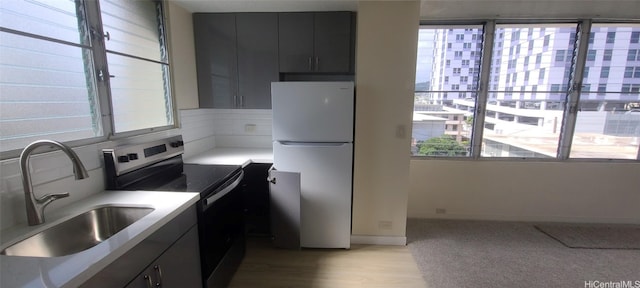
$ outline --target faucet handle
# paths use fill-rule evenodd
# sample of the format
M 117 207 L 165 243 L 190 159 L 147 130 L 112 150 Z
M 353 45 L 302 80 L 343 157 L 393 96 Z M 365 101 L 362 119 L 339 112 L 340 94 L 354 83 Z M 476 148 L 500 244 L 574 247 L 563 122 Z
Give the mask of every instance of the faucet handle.
M 43 204 L 43 206 L 45 206 L 55 200 L 67 197 L 71 196 L 70 195 L 67 191 L 63 193 L 47 194 L 42 197 L 38 199 L 36 199 L 37 202 Z
M 70 195 L 67 191 L 63 193 L 47 194 L 40 198 L 39 199 L 35 199 L 37 203 L 41 204 L 38 206 L 41 217 L 40 215 L 39 222 L 41 223 L 37 223 L 35 224 L 40 224 L 44 223 L 44 211 L 45 207 L 55 200 L 67 197 L 71 196 Z M 31 222 L 29 222 L 30 224 L 31 226 Z
M 43 197 L 51 197 L 52 200 L 55 200 L 68 197 L 71 195 L 67 192 L 64 192 L 62 193 L 48 194 Z

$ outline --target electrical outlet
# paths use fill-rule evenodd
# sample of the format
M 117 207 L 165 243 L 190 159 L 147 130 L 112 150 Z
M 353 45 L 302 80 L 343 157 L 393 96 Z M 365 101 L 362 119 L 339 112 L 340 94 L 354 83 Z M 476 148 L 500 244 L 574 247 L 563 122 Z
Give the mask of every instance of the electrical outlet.
M 246 124 L 244 128 L 246 129 L 244 129 L 246 133 L 255 133 L 256 131 L 256 124 Z
M 379 221 L 378 224 L 378 228 L 382 230 L 391 230 L 392 228 L 392 221 Z
M 396 128 L 396 133 L 395 133 L 397 138 L 405 138 L 406 134 L 406 129 L 405 125 L 398 125 Z
M 436 208 L 435 211 L 436 214 L 446 214 L 446 209 L 442 208 Z

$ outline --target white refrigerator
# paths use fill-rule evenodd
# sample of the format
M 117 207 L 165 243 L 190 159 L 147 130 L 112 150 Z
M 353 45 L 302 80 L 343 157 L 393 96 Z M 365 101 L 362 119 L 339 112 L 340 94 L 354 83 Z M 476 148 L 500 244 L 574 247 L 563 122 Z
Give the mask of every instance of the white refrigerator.
M 352 198 L 354 103 L 354 82 L 273 82 L 271 87 L 273 119 L 273 142 L 274 170 L 299 173 L 299 187 L 299 211 L 290 215 L 299 215 L 299 242 L 301 247 L 318 248 L 350 248 Z M 279 189 L 288 189 L 289 187 L 279 187 Z M 291 187 L 292 191 L 296 191 L 296 187 Z M 281 209 L 296 209 L 290 207 Z

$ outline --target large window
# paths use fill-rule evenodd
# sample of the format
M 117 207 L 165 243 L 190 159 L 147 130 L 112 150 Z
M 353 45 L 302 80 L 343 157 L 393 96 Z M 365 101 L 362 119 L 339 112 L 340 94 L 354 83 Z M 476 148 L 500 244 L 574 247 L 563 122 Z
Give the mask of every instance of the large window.
M 458 26 L 421 26 L 420 33 L 414 112 L 413 155 L 418 156 L 462 156 L 475 157 L 556 158 L 640 159 L 640 76 L 636 77 L 636 67 L 640 72 L 639 45 L 636 37 L 640 31 L 640 24 L 571 23 L 511 24 L 488 21 L 484 26 L 474 28 L 475 47 L 486 47 L 474 53 L 482 57 L 469 59 L 476 72 L 485 70 L 487 75 L 473 74 L 474 84 L 464 91 L 457 80 L 466 75 L 463 66 L 457 63 L 459 54 L 446 54 L 457 50 L 455 44 L 466 41 Z M 462 114 L 465 120 L 460 126 L 462 137 L 451 137 L 446 132 L 447 123 L 424 125 L 428 120 L 422 110 L 436 110 Z M 440 139 L 436 139 L 441 151 L 426 150 L 424 142 L 443 134 L 449 141 L 454 140 L 458 145 L 442 145 Z M 451 49 L 443 49 L 439 54 L 439 47 L 449 47 L 446 38 L 437 37 L 438 33 L 457 35 Z M 468 149 L 466 154 L 456 152 L 459 145 Z M 491 43 L 482 43 L 487 38 Z M 468 59 L 464 53 L 461 59 Z M 439 83 L 449 85 L 441 87 Z
M 473 110 L 466 109 L 475 105 L 479 72 L 480 58 L 475 56 L 481 54 L 482 32 L 482 26 L 456 26 L 444 28 L 435 27 L 421 29 L 419 35 L 418 57 L 415 101 L 413 117 L 413 142 L 412 147 L 414 155 L 433 156 L 450 156 L 463 157 L 468 155 L 472 130 Z
M 107 136 L 125 132 L 130 133 L 143 133 L 151 129 L 174 127 L 173 110 L 169 84 L 168 63 L 165 41 L 162 6 L 160 2 L 151 0 L 131 1 L 116 0 L 88 1 L 13 0 L 4 2 L 0 6 L 0 148 L 2 152 L 20 149 L 35 140 L 43 138 L 75 143 L 103 140 Z
M 638 148 L 640 136 L 640 90 L 640 72 L 637 78 L 632 73 L 628 73 L 627 67 L 640 66 L 640 62 L 629 56 L 635 54 L 640 47 L 639 43 L 633 43 L 633 33 L 640 31 L 640 26 L 605 24 L 593 24 L 591 30 L 594 35 L 594 40 L 589 45 L 589 49 L 597 52 L 596 55 L 604 55 L 600 58 L 596 57 L 594 61 L 589 61 L 584 65 L 591 71 L 600 71 L 599 75 L 584 75 L 579 106 L 570 154 L 570 158 L 611 158 L 636 159 L 638 155 Z
M 491 80 L 489 86 L 481 155 L 489 157 L 525 157 L 548 158 L 557 156 L 557 147 L 563 119 L 563 109 L 570 79 L 568 72 L 571 68 L 575 41 L 570 41 L 571 35 L 576 32 L 576 25 L 496 25 L 495 33 L 499 36 L 494 38 L 491 71 Z M 508 53 L 513 47 L 527 46 L 527 49 L 514 49 L 520 53 Z M 541 58 L 539 62 L 531 61 L 537 57 Z M 515 40 L 512 35 L 522 35 Z

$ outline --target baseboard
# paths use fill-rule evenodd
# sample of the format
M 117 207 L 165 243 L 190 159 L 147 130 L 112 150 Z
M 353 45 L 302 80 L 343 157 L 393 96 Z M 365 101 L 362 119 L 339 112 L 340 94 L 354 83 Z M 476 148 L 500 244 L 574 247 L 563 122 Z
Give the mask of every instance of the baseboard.
M 553 222 L 576 223 L 589 223 L 618 224 L 640 224 L 640 218 L 625 218 L 581 217 L 574 217 L 554 215 L 501 215 L 479 214 L 441 214 L 421 213 L 419 214 L 412 214 L 407 218 L 422 219 L 438 219 L 461 220 L 495 221 L 520 222 Z
M 407 244 L 407 238 L 403 236 L 382 236 L 360 235 L 351 235 L 351 244 L 357 244 L 380 245 L 394 245 L 403 246 Z

